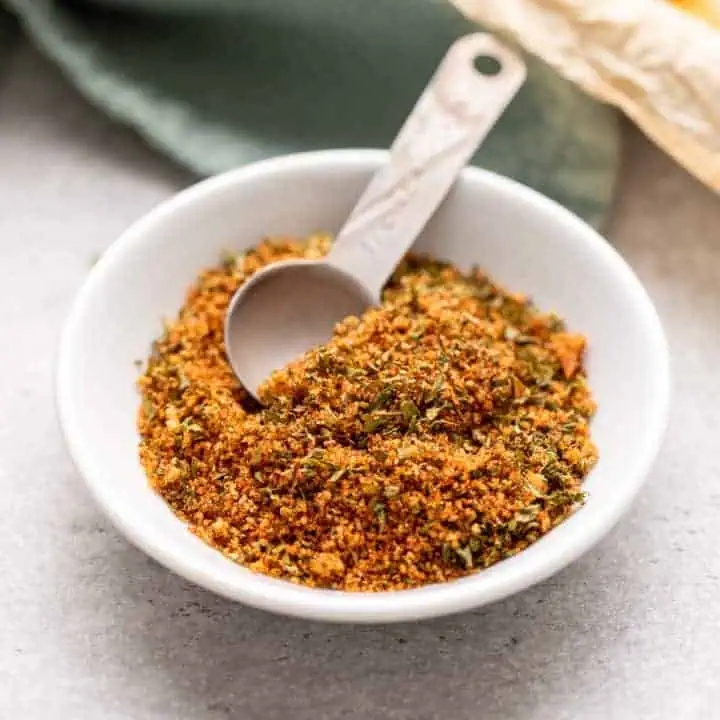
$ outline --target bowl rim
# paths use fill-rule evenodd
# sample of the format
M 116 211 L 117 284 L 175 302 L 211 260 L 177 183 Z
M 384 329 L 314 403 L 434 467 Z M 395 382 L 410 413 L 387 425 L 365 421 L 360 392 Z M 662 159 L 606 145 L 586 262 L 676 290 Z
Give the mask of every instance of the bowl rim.
M 167 198 L 133 223 L 110 246 L 94 266 L 77 293 L 62 328 L 57 356 L 55 398 L 58 417 L 68 450 L 92 497 L 120 532 L 137 547 L 175 573 L 199 585 L 235 601 L 277 613 L 314 620 L 368 623 L 405 621 L 440 616 L 482 606 L 500 600 L 544 580 L 581 556 L 611 530 L 632 502 L 643 485 L 659 449 L 667 425 L 670 400 L 670 361 L 668 344 L 657 311 L 642 284 L 618 252 L 591 227 L 567 209 L 534 190 L 511 179 L 478 167 L 465 168 L 459 181 L 474 177 L 521 197 L 542 213 L 555 216 L 590 244 L 632 292 L 654 351 L 655 391 L 648 416 L 651 427 L 633 473 L 610 502 L 606 502 L 571 545 L 540 556 L 530 571 L 494 574 L 494 582 L 474 587 L 475 574 L 457 581 L 415 589 L 370 593 L 317 590 L 261 576 L 261 581 L 250 571 L 241 584 L 229 583 L 206 568 L 191 563 L 156 540 L 157 536 L 142 523 L 120 513 L 103 491 L 105 482 L 93 472 L 83 441 L 82 430 L 74 424 L 71 362 L 74 343 L 82 332 L 83 311 L 101 285 L 106 272 L 124 253 L 143 241 L 144 235 L 183 205 L 202 202 L 217 191 L 239 184 L 250 183 L 269 174 L 331 166 L 342 169 L 374 169 L 387 160 L 387 150 L 341 149 L 295 153 L 264 160 L 207 178 Z

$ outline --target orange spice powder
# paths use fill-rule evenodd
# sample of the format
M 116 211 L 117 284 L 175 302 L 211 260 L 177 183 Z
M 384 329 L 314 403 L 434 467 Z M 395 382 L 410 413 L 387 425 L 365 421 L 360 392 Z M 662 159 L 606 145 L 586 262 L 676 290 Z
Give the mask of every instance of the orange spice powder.
M 234 291 L 258 269 L 276 260 L 322 257 L 332 240 L 320 235 L 301 240 L 272 240 L 203 272 L 188 294 L 176 320 L 167 324 L 139 381 L 143 401 L 139 414 L 140 458 L 152 485 L 198 536 L 247 568 L 297 583 L 354 591 L 383 591 L 446 581 L 479 570 L 522 550 L 567 517 L 583 501 L 582 481 L 598 458 L 588 430 L 594 407 L 583 367 L 584 337 L 566 332 L 557 316 L 539 313 L 524 296 L 506 293 L 478 270 L 465 275 L 453 266 L 424 257 L 407 256 L 385 289 L 382 306 L 339 323 L 332 339 L 272 376 L 261 390 L 262 408 L 240 387 L 224 355 L 223 330 L 225 311 Z

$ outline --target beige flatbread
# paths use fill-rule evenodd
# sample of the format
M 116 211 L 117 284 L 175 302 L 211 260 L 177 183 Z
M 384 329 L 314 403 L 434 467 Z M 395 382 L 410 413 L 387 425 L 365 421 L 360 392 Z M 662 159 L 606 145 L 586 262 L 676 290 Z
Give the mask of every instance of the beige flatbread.
M 621 108 L 654 141 L 703 182 L 720 193 L 720 32 L 709 14 L 714 8 L 715 0 L 698 0 L 686 3 L 689 13 L 677 5 L 657 0 L 465 0 L 450 0 L 467 16 L 513 39 L 599 99 Z M 702 20 L 697 13 L 708 15 Z

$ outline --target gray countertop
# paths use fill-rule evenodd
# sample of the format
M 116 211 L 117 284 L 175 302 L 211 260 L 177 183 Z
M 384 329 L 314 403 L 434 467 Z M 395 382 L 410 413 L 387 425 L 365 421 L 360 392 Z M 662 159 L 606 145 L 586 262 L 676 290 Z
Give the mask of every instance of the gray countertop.
M 64 450 L 52 404 L 53 361 L 59 326 L 93 259 L 134 219 L 191 179 L 85 104 L 48 64 L 26 47 L 18 49 L 0 92 L 0 484 L 2 490 L 3 532 L 0 550 L 0 717 L 30 720 L 97 718 L 107 720 L 244 718 L 249 720 L 349 718 L 528 720 L 720 718 L 720 422 L 720 202 L 630 128 L 624 130 L 624 164 L 609 236 L 646 284 L 664 321 L 673 351 L 674 398 L 668 435 L 644 492 L 612 534 L 579 562 L 534 589 L 485 609 L 431 622 L 388 627 L 342 627 L 289 620 L 234 605 L 179 579 L 130 546 L 95 508 Z

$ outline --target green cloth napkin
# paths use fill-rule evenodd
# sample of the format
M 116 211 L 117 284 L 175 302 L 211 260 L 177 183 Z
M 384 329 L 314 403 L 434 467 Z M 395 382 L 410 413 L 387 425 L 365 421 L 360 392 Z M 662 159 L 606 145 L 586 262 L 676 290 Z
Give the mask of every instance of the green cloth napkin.
M 4 0 L 30 38 L 93 103 L 119 121 L 133 127 L 154 146 L 201 175 L 218 172 L 265 157 L 306 149 L 354 146 L 387 147 L 448 45 L 460 34 L 477 29 L 441 0 L 73 0 Z M 615 112 L 589 99 L 538 61 L 529 60 L 529 79 L 473 162 L 517 179 L 549 195 L 594 224 L 601 225 L 611 201 L 618 161 Z M 0 17 L 0 26 L 9 32 L 9 16 Z

